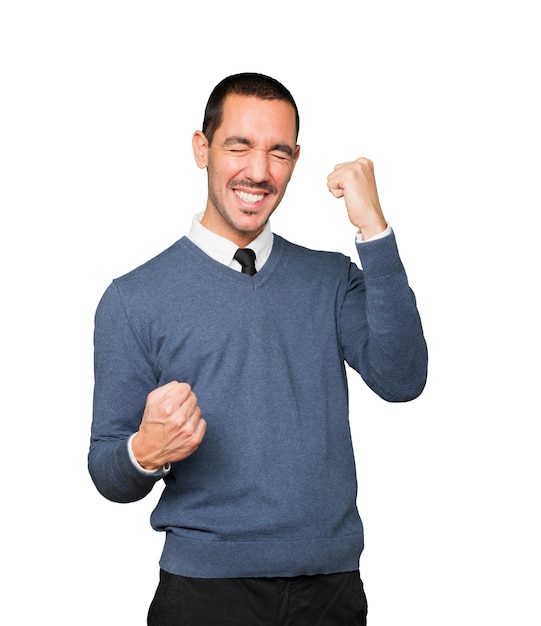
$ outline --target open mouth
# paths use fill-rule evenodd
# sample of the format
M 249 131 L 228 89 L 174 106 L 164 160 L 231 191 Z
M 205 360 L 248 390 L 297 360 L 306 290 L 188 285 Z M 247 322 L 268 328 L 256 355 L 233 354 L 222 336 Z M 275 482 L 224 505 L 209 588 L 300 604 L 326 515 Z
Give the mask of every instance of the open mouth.
M 235 195 L 240 199 L 244 201 L 249 203 L 254 204 L 263 200 L 265 196 L 263 193 L 259 194 L 255 194 L 237 190 L 234 190 Z

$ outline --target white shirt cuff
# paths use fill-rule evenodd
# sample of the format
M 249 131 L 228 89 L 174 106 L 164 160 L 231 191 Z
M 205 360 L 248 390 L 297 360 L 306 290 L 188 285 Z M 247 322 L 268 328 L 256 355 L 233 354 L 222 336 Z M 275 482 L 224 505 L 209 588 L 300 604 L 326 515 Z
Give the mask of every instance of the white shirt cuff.
M 362 234 L 359 230 L 357 233 L 356 238 L 356 242 L 359 243 L 365 243 L 370 241 L 374 241 L 378 239 L 380 239 L 389 235 L 392 231 L 391 227 L 388 225 L 386 229 L 380 233 L 371 237 L 367 239 L 363 239 Z

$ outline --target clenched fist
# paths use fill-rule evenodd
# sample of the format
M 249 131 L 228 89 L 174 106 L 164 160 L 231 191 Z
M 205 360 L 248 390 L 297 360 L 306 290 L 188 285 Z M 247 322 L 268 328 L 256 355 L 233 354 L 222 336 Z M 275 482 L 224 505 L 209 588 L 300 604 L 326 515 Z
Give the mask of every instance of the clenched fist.
M 373 163 L 364 157 L 357 160 L 336 165 L 333 172 L 327 178 L 328 188 L 336 198 L 344 198 L 350 221 L 361 231 L 363 238 L 367 239 L 382 232 L 388 227 L 380 205 L 375 179 Z
M 138 432 L 132 440 L 132 451 L 138 463 L 145 469 L 154 470 L 169 463 L 182 460 L 197 450 L 204 436 L 206 429 L 206 422 L 201 417 L 201 411 L 197 403 L 197 398 L 188 384 L 174 381 L 152 391 L 148 396 L 141 424 Z

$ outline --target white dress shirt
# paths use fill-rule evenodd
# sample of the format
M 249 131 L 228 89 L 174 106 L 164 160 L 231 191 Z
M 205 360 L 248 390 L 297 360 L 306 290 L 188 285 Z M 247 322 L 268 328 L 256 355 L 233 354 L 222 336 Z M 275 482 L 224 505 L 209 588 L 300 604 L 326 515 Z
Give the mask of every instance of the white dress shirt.
M 188 238 L 209 256 L 215 260 L 236 270 L 241 271 L 241 265 L 233 258 L 239 246 L 229 240 L 207 229 L 200 223 L 204 213 L 202 212 L 194 216 Z M 273 244 L 273 235 L 270 228 L 270 224 L 268 221 L 264 229 L 261 234 L 248 245 L 256 253 L 256 269 L 259 271 L 268 259 L 271 253 Z

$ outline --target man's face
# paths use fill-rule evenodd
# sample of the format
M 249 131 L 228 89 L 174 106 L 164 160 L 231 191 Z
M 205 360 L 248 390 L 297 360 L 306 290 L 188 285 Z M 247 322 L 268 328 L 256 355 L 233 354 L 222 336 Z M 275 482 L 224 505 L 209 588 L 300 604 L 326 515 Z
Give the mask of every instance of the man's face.
M 269 218 L 282 199 L 299 155 L 299 148 L 296 144 L 295 110 L 289 103 L 277 100 L 264 100 L 254 97 L 231 95 L 226 98 L 222 123 L 216 131 L 210 148 L 203 134 L 197 131 L 194 136 L 194 152 L 198 166 L 208 168 L 209 195 L 202 224 L 214 232 L 227 238 L 242 246 L 248 245 L 263 229 Z

